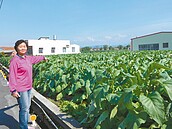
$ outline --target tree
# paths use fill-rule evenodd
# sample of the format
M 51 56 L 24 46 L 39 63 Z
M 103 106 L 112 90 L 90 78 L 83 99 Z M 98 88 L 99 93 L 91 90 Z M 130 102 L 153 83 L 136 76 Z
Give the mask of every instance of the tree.
M 0 57 L 4 57 L 5 55 L 5 53 L 4 52 L 0 52 Z
M 87 46 L 82 48 L 81 47 L 81 52 L 90 52 L 91 48 Z
M 128 50 L 130 47 L 129 43 L 126 47 L 127 47 Z
M 103 45 L 103 49 L 106 50 L 108 50 L 109 49 L 108 45 Z
M 114 49 L 111 45 L 109 48 L 109 50 L 113 50 Z
M 122 48 L 125 49 L 129 50 L 130 46 L 131 45 L 127 45 Z
M 117 47 L 119 50 L 123 49 L 123 46 L 122 45 L 118 45 Z

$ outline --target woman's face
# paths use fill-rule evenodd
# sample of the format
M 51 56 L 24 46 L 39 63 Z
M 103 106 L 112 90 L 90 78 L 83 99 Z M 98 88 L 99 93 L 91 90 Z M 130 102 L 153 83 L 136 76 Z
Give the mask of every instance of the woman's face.
M 23 56 L 24 55 L 25 55 L 27 51 L 27 47 L 25 43 L 24 42 L 20 44 L 17 48 L 18 51 L 17 51 L 19 55 Z

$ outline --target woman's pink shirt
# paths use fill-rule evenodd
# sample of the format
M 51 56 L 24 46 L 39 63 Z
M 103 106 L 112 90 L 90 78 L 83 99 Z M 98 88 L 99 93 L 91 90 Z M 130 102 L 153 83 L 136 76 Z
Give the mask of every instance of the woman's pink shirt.
M 21 57 L 17 55 L 16 55 L 10 60 L 9 77 L 9 84 L 10 92 L 15 91 L 15 90 L 19 92 L 27 91 L 28 90 L 32 88 L 32 65 L 38 63 L 46 58 L 43 56 L 29 56 Z

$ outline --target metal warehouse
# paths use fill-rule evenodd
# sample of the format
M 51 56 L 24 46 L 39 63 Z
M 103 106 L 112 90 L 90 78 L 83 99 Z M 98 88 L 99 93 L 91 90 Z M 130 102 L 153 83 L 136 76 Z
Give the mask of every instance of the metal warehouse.
M 135 51 L 136 50 L 172 50 L 172 32 L 156 32 L 158 33 L 154 33 L 138 37 L 134 38 L 131 39 L 131 50 Z

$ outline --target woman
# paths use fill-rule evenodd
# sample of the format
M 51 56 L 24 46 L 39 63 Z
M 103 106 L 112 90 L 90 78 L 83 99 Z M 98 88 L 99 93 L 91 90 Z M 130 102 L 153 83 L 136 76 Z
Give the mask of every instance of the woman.
M 44 56 L 27 56 L 26 54 L 28 47 L 28 45 L 25 40 L 18 40 L 15 44 L 15 46 L 14 47 L 17 53 L 10 61 L 10 65 L 9 72 L 10 72 L 9 77 L 9 86 L 11 94 L 13 97 L 17 98 L 17 99 L 19 106 L 19 123 L 20 129 L 28 129 L 28 126 L 29 110 L 31 103 L 31 98 L 32 80 L 32 64 L 34 64 L 38 63 L 43 60 L 46 60 Z

